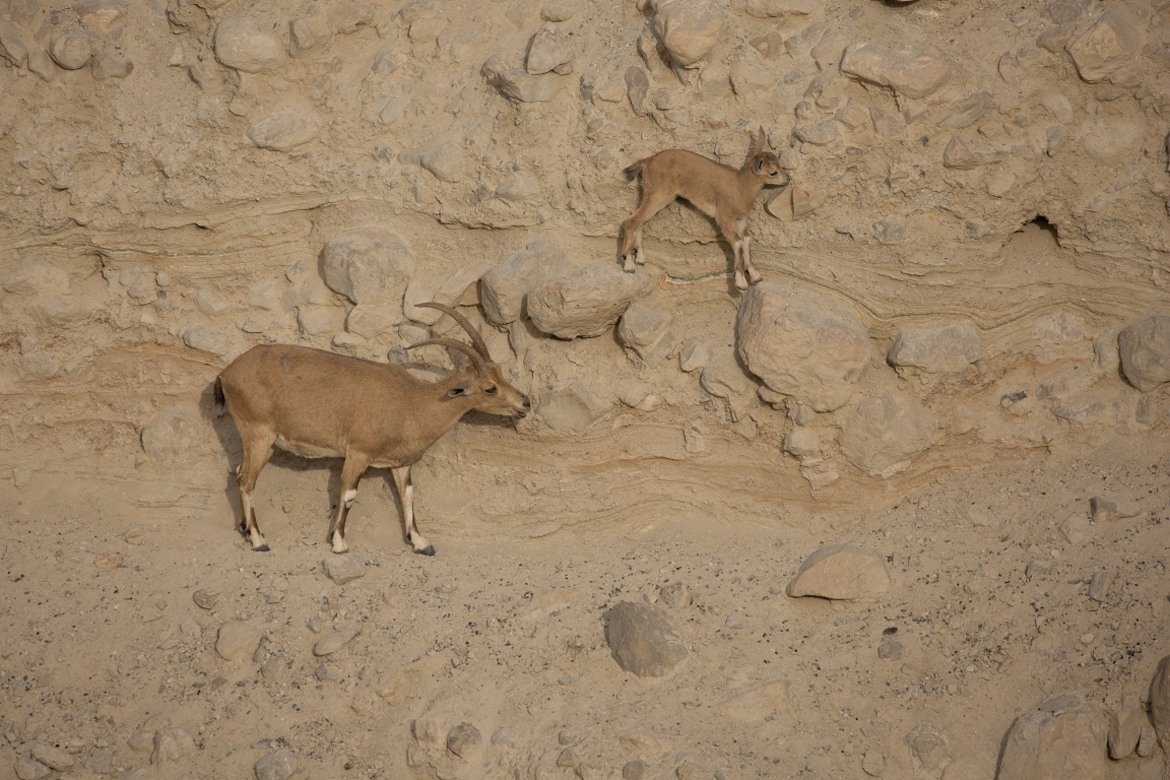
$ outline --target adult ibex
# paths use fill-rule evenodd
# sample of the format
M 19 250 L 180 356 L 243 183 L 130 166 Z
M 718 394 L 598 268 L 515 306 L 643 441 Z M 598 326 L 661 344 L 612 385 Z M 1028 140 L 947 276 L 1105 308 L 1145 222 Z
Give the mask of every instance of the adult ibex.
M 252 495 L 260 472 L 270 459 L 274 446 L 305 458 L 344 458 L 338 510 L 327 535 L 334 553 L 348 552 L 344 537 L 347 512 L 356 498 L 359 479 L 370 466 L 390 468 L 403 510 L 406 538 L 415 552 L 433 556 L 434 548 L 418 531 L 414 516 L 410 467 L 468 411 L 476 410 L 495 415 L 522 417 L 532 409 L 528 397 L 506 381 L 499 366 L 492 361 L 483 337 L 460 312 L 435 302 L 417 305 L 438 309 L 455 319 L 469 334 L 473 347 L 449 338 L 434 338 L 412 345 L 409 350 L 433 343 L 464 353 L 471 361 L 436 383 L 418 379 L 401 367 L 348 357 L 310 347 L 287 345 L 258 345 L 234 360 L 217 378 L 214 392 L 217 403 L 226 403 L 243 442 L 243 459 L 236 471 L 243 511 L 239 528 L 257 552 L 270 550 L 257 525 Z

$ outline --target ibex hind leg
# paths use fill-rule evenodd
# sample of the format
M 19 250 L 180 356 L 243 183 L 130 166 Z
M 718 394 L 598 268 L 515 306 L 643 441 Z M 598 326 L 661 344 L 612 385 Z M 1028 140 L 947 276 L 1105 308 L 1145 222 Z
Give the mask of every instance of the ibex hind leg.
M 264 435 L 253 437 L 244 436 L 244 457 L 237 471 L 237 479 L 240 492 L 243 518 L 241 531 L 246 535 L 254 551 L 265 552 L 270 550 L 258 527 L 253 498 L 253 494 L 259 474 L 271 457 L 275 436 Z
M 754 267 L 751 260 L 750 248 L 751 246 L 751 237 L 745 234 L 742 238 L 742 245 L 743 265 L 747 275 L 747 281 L 752 285 L 757 284 L 763 280 L 762 276 Z
M 623 244 L 622 251 L 623 269 L 627 272 L 635 272 L 635 264 L 645 264 L 646 260 L 642 244 L 642 226 L 675 199 L 676 193 L 666 190 L 657 190 L 647 186 L 645 176 L 643 182 L 643 198 L 638 208 L 623 225 Z
M 747 289 L 748 285 L 744 270 L 744 245 L 738 233 L 735 221 L 724 216 L 715 218 L 722 235 L 732 249 L 733 261 L 732 260 L 734 284 L 736 288 L 742 291 Z

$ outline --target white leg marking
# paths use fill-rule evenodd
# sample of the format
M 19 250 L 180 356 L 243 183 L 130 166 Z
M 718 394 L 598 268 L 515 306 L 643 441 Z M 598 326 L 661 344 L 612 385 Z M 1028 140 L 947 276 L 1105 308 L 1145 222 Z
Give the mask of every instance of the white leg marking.
M 347 509 L 352 506 L 357 496 L 357 489 L 344 492 L 346 493 L 343 496 L 343 501 Z
M 348 547 L 340 533 L 334 532 L 332 536 L 332 552 L 339 554 L 348 552 Z

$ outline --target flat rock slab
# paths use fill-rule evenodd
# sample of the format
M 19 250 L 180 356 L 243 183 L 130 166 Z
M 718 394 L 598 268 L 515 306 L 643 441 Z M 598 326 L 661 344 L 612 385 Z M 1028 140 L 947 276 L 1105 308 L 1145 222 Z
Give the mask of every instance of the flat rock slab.
M 313 654 L 318 657 L 330 655 L 341 650 L 361 632 L 360 624 L 353 622 L 320 637 L 313 646 Z
M 322 564 L 324 570 L 328 577 L 338 585 L 342 585 L 366 575 L 365 560 L 351 554 L 342 556 L 336 555 L 323 559 Z
M 686 646 L 676 634 L 665 616 L 658 610 L 648 605 L 630 602 L 620 602 L 606 613 L 606 639 L 614 658 L 623 669 L 639 676 L 664 676 L 682 662 L 688 653 Z
M 876 596 L 887 591 L 890 585 L 890 577 L 882 558 L 877 554 L 849 544 L 837 544 L 822 547 L 806 559 L 787 588 L 787 594 L 791 597 L 813 596 L 836 600 L 845 600 Z
M 260 641 L 262 633 L 259 629 L 245 622 L 239 621 L 232 621 L 222 625 L 219 630 L 216 643 L 216 651 L 223 658 L 230 661 L 238 660 L 251 656 L 256 649 Z

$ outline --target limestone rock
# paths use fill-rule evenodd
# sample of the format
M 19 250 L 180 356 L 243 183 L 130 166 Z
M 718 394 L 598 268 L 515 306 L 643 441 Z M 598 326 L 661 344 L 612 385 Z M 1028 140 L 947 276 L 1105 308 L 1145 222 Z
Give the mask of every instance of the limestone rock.
M 1122 698 L 1119 708 L 1111 717 L 1107 741 L 1110 757 L 1117 761 L 1127 757 L 1136 752 L 1143 730 L 1149 726 L 1149 720 L 1138 695 L 1128 692 Z
M 407 282 L 414 265 L 411 250 L 394 235 L 387 233 L 363 232 L 348 232 L 330 239 L 322 250 L 322 267 L 324 280 L 327 286 L 356 304 L 397 305 L 402 301 Z
M 183 343 L 190 348 L 207 352 L 224 357 L 230 351 L 230 344 L 227 336 L 217 328 L 201 325 L 197 325 L 186 329 L 183 334 Z
M 42 780 L 49 777 L 53 774 L 53 770 L 36 760 L 27 756 L 23 756 L 15 762 L 14 770 L 17 780 Z
M 361 632 L 361 624 L 355 621 L 333 631 L 328 632 L 319 638 L 314 644 L 312 651 L 314 655 L 319 657 L 331 655 L 341 650 Z
M 150 761 L 154 764 L 178 762 L 195 754 L 197 749 L 193 739 L 185 730 L 175 727 L 161 729 L 156 732 L 153 739 L 153 750 Z
M 77 31 L 69 31 L 59 35 L 50 43 L 49 52 L 53 60 L 61 67 L 67 70 L 77 70 L 89 63 L 92 55 L 92 46 L 89 36 L 83 32 Z
M 216 644 L 216 651 L 224 660 L 235 661 L 240 660 L 251 656 L 260 642 L 262 634 L 260 630 L 245 622 L 239 621 L 232 621 L 222 625 L 219 629 Z
M 1102 780 L 1108 776 L 1109 767 L 1106 755 L 1106 721 L 1104 713 L 1073 695 L 1061 695 L 1045 702 L 1014 720 L 1004 740 L 996 780 L 1064 780 L 1075 777 L 1079 780 Z
M 396 307 L 367 304 L 361 304 L 353 307 L 347 316 L 345 327 L 348 332 L 367 338 L 375 338 L 387 333 L 394 329 L 402 319 L 401 313 Z
M 916 368 L 928 373 L 947 373 L 960 371 L 981 358 L 982 354 L 979 331 L 968 319 L 945 323 L 907 324 L 900 329 L 887 356 L 888 363 L 899 368 Z
M 822 547 L 807 558 L 799 568 L 797 574 L 787 587 L 786 594 L 793 598 L 811 596 L 835 600 L 845 600 L 877 596 L 887 591 L 890 585 L 890 576 L 881 556 L 850 544 L 835 544 Z
M 721 0 L 653 0 L 652 4 L 654 12 L 652 19 L 653 29 L 674 64 L 683 68 L 694 68 L 701 64 L 718 40 L 723 28 L 725 13 Z
M 515 203 L 521 203 L 539 198 L 541 194 L 541 188 L 535 178 L 526 174 L 519 174 L 507 178 L 499 184 L 496 190 L 496 195 L 504 200 Z
M 970 170 L 985 165 L 1001 161 L 1006 158 L 1006 152 L 1002 150 L 973 149 L 959 137 L 955 135 L 948 144 L 943 153 L 943 163 L 945 167 L 957 170 Z
M 248 136 L 258 147 L 287 152 L 312 140 L 319 134 L 322 128 L 322 119 L 309 105 L 287 104 L 279 107 L 250 125 L 247 131 Z
M 560 73 L 567 72 L 565 68 L 572 62 L 573 56 L 570 39 L 550 25 L 545 25 L 533 36 L 529 44 L 525 66 L 528 73 L 534 75 L 541 75 L 555 70 Z
M 318 11 L 306 16 L 295 18 L 290 23 L 290 34 L 293 44 L 298 50 L 303 51 L 326 45 L 332 38 L 335 32 L 327 14 Z
M 90 61 L 91 71 L 96 80 L 101 80 L 113 78 L 126 78 L 133 70 L 134 66 L 131 60 L 118 50 L 114 49 L 106 49 L 96 53 Z
M 647 101 L 650 84 L 645 71 L 641 67 L 631 66 L 626 70 L 624 78 L 628 100 L 635 115 L 640 117 L 648 115 Z
M 934 415 L 916 398 L 895 387 L 887 386 L 868 393 L 846 419 L 839 440 L 842 452 L 854 465 L 872 476 L 885 477 L 905 467 L 911 459 L 926 450 L 933 440 L 938 428 Z
M 350 554 L 342 556 L 334 555 L 323 559 L 323 568 L 327 576 L 336 584 L 343 585 L 359 578 L 366 574 L 365 562 L 358 556 Z
M 737 322 L 738 352 L 748 369 L 774 391 L 793 397 L 820 412 L 836 410 L 849 401 L 871 357 L 871 346 L 868 334 L 850 306 L 822 293 L 769 282 L 752 286 L 742 297 Z
M 496 325 L 505 325 L 523 316 L 525 298 L 531 288 L 540 283 L 546 275 L 559 273 L 565 266 L 565 253 L 553 239 L 539 237 L 524 248 L 506 257 L 484 275 L 480 281 L 480 298 L 484 313 L 488 321 Z
M 536 404 L 537 412 L 542 420 L 551 428 L 556 431 L 571 433 L 579 433 L 584 431 L 608 412 L 610 406 L 596 397 L 588 387 L 580 379 L 575 379 L 564 385 L 549 389 L 538 397 Z
M 841 72 L 890 88 L 910 98 L 926 98 L 943 86 L 951 77 L 950 67 L 941 59 L 903 48 L 897 48 L 874 42 L 859 42 L 848 47 L 840 64 Z
M 997 105 L 995 99 L 989 92 L 981 91 L 953 103 L 940 125 L 956 129 L 965 128 L 975 123 Z
M 563 90 L 568 81 L 568 77 L 553 73 L 547 73 L 539 76 L 528 73 L 525 69 L 509 64 L 503 56 L 497 54 L 487 60 L 481 68 L 481 72 L 489 84 L 506 97 L 517 102 L 529 103 L 550 101 Z
M 457 143 L 450 142 L 439 144 L 425 151 L 419 158 L 419 164 L 439 180 L 445 182 L 455 182 L 462 178 L 468 167 L 466 159 L 461 147 Z
M 633 301 L 622 316 L 618 328 L 618 336 L 622 344 L 645 359 L 660 345 L 671 323 L 671 313 L 649 298 Z
M 56 771 L 66 771 L 72 769 L 75 763 L 74 757 L 67 752 L 55 746 L 42 742 L 37 742 L 32 745 L 30 752 L 33 758 L 42 764 Z
M 1170 754 L 1170 654 L 1160 661 L 1150 687 L 1149 695 L 1150 705 L 1150 718 L 1153 724 L 1162 747 L 1166 752 Z
M 467 758 L 472 751 L 482 743 L 481 733 L 475 725 L 468 722 L 460 722 L 451 727 L 447 735 L 445 744 L 449 752 L 462 758 Z
M 1122 330 L 1118 339 L 1119 353 L 1122 371 L 1128 381 L 1139 390 L 1147 392 L 1170 380 L 1170 315 L 1155 315 L 1139 320 Z
M 676 634 L 666 618 L 660 611 L 649 605 L 625 601 L 617 604 L 606 612 L 606 640 L 615 659 L 622 668 L 639 676 L 660 676 L 672 671 L 688 654 L 686 646 Z
M 908 733 L 906 739 L 914 764 L 920 772 L 938 773 L 945 769 L 953 760 L 951 749 L 951 737 L 943 728 L 931 723 L 923 723 L 912 728 Z
M 1095 83 L 1106 78 L 1128 62 L 1139 48 L 1141 41 L 1141 32 L 1136 20 L 1124 6 L 1115 4 L 1106 11 L 1092 24 L 1069 40 L 1066 47 L 1073 60 L 1079 74 L 1086 82 Z
M 0 55 L 17 67 L 21 66 L 25 61 L 29 53 L 28 47 L 17 29 L 6 20 L 0 17 Z
M 257 780 L 291 780 L 304 776 L 297 758 L 289 749 L 280 749 L 257 760 L 254 765 L 254 770 Z
M 285 45 L 271 30 L 262 28 L 258 21 L 248 16 L 241 15 L 224 18 L 217 26 L 214 37 L 215 57 L 224 65 L 241 71 L 257 73 L 274 70 L 282 66 L 287 59 Z
M 597 336 L 607 331 L 625 311 L 632 301 L 648 293 L 657 283 L 662 273 L 643 267 L 633 274 L 625 273 L 615 265 L 592 264 L 545 280 L 527 294 L 527 312 L 535 327 L 542 332 L 565 339 Z

